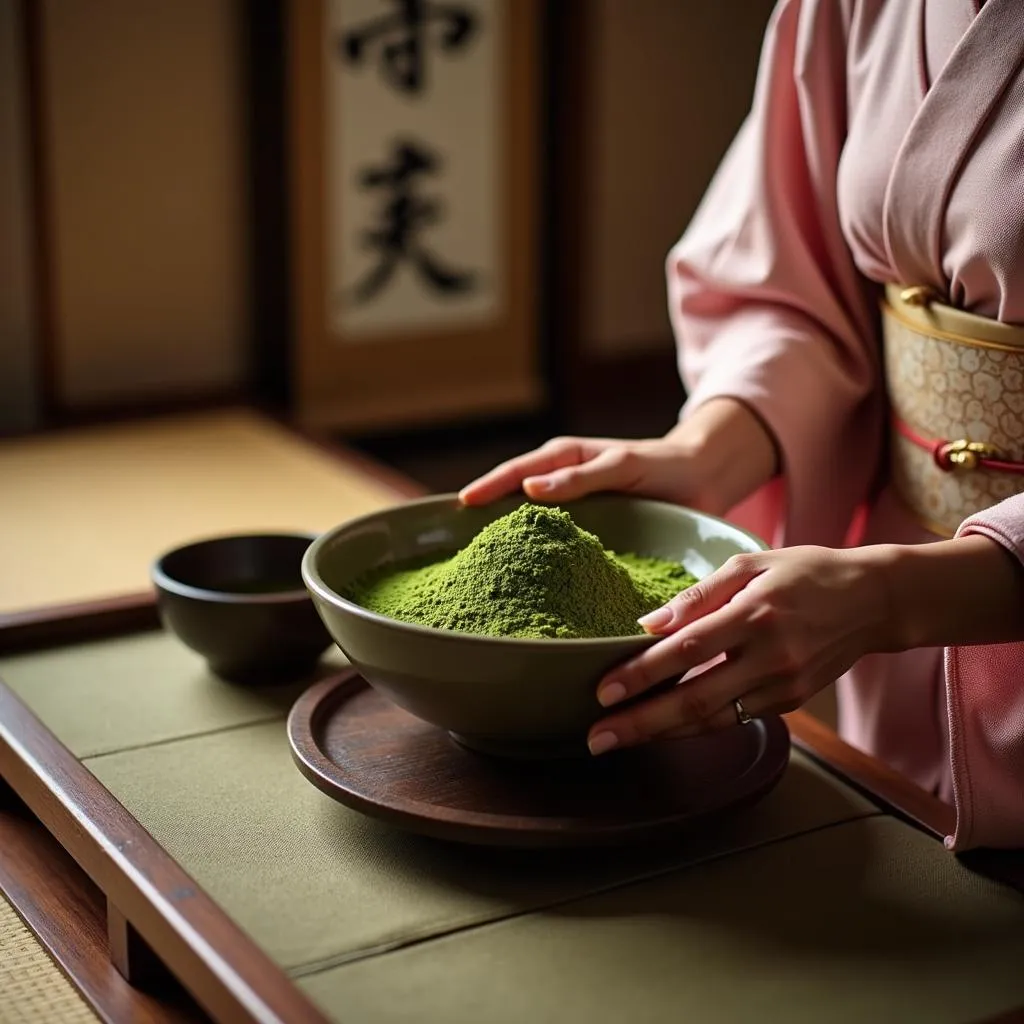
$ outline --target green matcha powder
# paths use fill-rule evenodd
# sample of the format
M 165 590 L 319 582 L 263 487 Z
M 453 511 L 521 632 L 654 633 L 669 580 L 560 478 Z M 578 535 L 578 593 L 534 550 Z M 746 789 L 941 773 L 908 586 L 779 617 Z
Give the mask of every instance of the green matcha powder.
M 454 555 L 417 567 L 386 565 L 359 581 L 346 596 L 367 609 L 395 619 L 441 629 L 494 636 L 529 638 L 594 638 L 642 634 L 636 620 L 697 581 L 682 565 L 660 559 L 607 551 L 596 536 L 579 528 L 565 511 L 551 507 L 526 504 L 488 525 L 467 546 Z

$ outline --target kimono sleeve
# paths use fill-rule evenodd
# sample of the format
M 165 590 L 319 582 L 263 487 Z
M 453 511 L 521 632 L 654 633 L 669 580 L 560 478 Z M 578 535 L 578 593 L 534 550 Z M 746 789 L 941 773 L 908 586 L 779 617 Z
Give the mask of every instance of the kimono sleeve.
M 778 510 L 747 524 L 775 544 L 841 544 L 875 476 L 882 449 L 882 389 L 874 293 L 857 270 L 841 232 L 835 184 L 847 120 L 845 75 L 847 19 L 843 4 L 821 0 L 785 0 L 775 8 L 766 33 L 752 108 L 687 230 L 667 258 L 669 307 L 682 377 L 688 393 L 681 419 L 712 397 L 728 396 L 745 402 L 771 431 L 781 454 L 785 501 L 763 504 Z
M 956 851 L 977 847 L 1024 847 L 1024 642 L 995 645 L 955 647 L 944 651 L 953 789 L 957 812 L 956 834 L 946 840 L 948 846 Z M 1024 565 L 1024 493 L 1008 499 L 964 521 L 956 535 L 981 534 L 1002 545 Z

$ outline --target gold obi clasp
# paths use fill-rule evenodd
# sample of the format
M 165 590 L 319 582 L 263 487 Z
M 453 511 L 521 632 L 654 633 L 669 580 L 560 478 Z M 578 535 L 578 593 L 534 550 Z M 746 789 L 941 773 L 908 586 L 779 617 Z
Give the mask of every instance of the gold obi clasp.
M 900 300 L 908 305 L 918 307 L 925 306 L 938 297 L 935 290 L 929 286 L 925 285 L 918 285 L 904 288 L 900 291 L 899 296 Z
M 941 468 L 951 470 L 955 472 L 968 472 L 978 469 L 982 460 L 999 459 L 999 450 L 994 446 L 984 442 L 974 442 L 965 438 L 956 440 L 942 446 L 936 453 L 936 461 Z

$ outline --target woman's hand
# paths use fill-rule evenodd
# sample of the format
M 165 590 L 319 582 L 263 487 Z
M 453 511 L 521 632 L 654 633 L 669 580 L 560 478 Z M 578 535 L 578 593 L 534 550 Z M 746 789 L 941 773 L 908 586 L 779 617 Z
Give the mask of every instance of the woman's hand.
M 776 473 L 775 445 L 764 425 L 744 404 L 726 397 L 708 401 L 662 438 L 632 441 L 601 438 L 564 437 L 555 439 L 535 450 L 507 461 L 466 486 L 459 495 L 465 505 L 483 505 L 521 489 L 532 500 L 540 502 L 567 502 L 598 491 L 616 491 L 683 504 L 720 515 L 769 479 Z
M 723 567 L 640 621 L 647 631 L 663 638 L 635 659 L 614 669 L 598 686 L 598 701 L 609 707 L 647 692 L 651 687 L 719 659 L 698 675 L 602 720 L 590 732 L 589 747 L 596 754 L 663 736 L 680 737 L 737 725 L 736 699 L 741 699 L 745 711 L 752 716 L 792 711 L 843 673 L 863 654 L 892 647 L 894 619 L 884 574 L 866 549 L 836 550 L 811 546 L 734 556 Z
M 1024 640 L 1024 573 L 1019 562 L 1001 544 L 979 534 L 953 540 L 913 546 L 879 545 L 850 549 L 800 547 L 735 556 L 724 566 L 640 621 L 649 632 L 663 638 L 636 658 L 612 670 L 598 685 L 598 701 L 607 708 L 644 694 L 658 683 L 678 679 L 694 669 L 715 662 L 697 675 L 608 716 L 592 727 L 588 742 L 594 754 L 660 737 L 684 737 L 737 724 L 737 698 L 751 717 L 795 710 L 866 654 L 926 647 L 1000 643 Z
M 565 502 L 599 491 L 617 491 L 691 505 L 697 500 L 698 482 L 692 469 L 694 454 L 686 444 L 673 441 L 671 437 L 633 441 L 599 438 L 559 437 L 530 452 L 503 463 L 463 489 L 459 496 L 466 505 L 483 505 L 520 489 L 532 500 L 542 502 Z

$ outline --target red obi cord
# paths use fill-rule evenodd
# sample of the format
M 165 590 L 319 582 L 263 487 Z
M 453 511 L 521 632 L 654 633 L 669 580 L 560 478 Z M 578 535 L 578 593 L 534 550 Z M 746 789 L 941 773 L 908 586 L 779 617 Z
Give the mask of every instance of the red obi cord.
M 967 439 L 953 441 L 943 440 L 930 440 L 918 434 L 907 424 L 899 418 L 894 416 L 893 423 L 896 430 L 904 437 L 919 447 L 930 452 L 936 465 L 944 472 L 959 472 L 977 469 L 985 469 L 1016 474 L 1024 474 L 1024 462 L 999 459 L 997 449 L 988 444 L 980 442 L 972 442 Z

